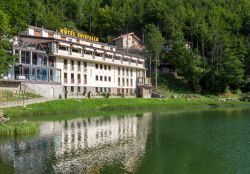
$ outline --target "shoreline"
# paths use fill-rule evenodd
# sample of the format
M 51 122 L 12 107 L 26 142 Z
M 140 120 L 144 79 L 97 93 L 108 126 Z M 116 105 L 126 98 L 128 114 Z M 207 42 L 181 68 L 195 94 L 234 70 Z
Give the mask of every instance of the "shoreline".
M 235 108 L 250 108 L 250 102 L 236 101 L 218 101 L 213 99 L 209 99 L 205 98 L 200 99 L 130 99 L 126 99 L 76 99 L 60 100 L 56 100 L 40 103 L 28 105 L 25 107 L 14 107 L 6 108 L 2 109 L 4 113 L 5 117 L 9 119 L 9 121 L 0 124 L 0 137 L 16 137 L 34 134 L 38 132 L 39 126 L 39 122 L 46 120 L 47 121 L 52 120 L 69 119 L 72 117 L 77 116 L 77 114 L 83 113 L 82 117 L 92 117 L 100 115 L 109 116 L 112 114 L 121 115 L 128 113 L 137 113 L 150 111 L 153 112 L 164 112 L 192 110 L 196 111 L 204 109 L 216 109 L 220 108 L 224 109 Z
M 178 109 L 203 107 L 211 108 L 216 107 L 232 107 L 245 105 L 250 106 L 250 102 L 240 101 L 223 101 L 212 99 L 205 98 L 191 99 L 182 98 L 174 99 L 170 98 L 166 99 L 145 99 L 141 98 L 109 99 L 102 98 L 104 99 L 78 99 L 56 100 L 48 101 L 40 103 L 36 103 L 24 106 L 19 106 L 4 108 L 0 109 L 3 111 L 6 118 L 14 118 L 20 116 L 34 116 L 56 114 L 62 114 L 75 112 L 80 111 L 92 112 L 95 111 L 114 111 L 137 110 L 165 109 Z

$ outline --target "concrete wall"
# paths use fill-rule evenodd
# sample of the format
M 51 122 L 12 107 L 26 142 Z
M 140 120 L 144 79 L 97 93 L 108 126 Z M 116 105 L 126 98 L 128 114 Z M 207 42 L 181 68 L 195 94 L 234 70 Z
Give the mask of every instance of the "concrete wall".
M 47 84 L 31 83 L 25 83 L 27 93 L 28 92 L 34 92 L 35 90 L 35 93 L 44 97 L 49 98 L 59 98 L 59 95 L 64 96 L 63 87 L 62 85 L 52 84 Z

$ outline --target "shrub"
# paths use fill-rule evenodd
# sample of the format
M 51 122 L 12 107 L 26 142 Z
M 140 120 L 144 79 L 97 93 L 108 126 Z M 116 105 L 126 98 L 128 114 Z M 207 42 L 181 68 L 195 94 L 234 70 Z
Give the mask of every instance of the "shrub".
M 86 95 L 86 91 L 84 91 L 83 94 L 84 97 Z
M 101 92 L 101 96 L 105 98 L 106 98 L 106 94 L 107 95 L 104 91 L 102 94 Z
M 87 95 L 90 100 L 91 94 L 90 90 Z

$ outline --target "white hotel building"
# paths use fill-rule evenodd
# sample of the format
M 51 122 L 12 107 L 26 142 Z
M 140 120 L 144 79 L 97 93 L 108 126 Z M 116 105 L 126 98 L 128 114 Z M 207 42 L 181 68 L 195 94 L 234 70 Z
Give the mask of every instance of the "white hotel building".
M 1 83 L 2 84 L 16 83 L 41 95 L 49 98 L 68 97 L 73 97 L 85 95 L 90 92 L 92 96 L 97 96 L 103 93 L 109 93 L 112 95 L 124 94 L 125 96 L 150 97 L 151 85 L 150 79 L 146 77 L 145 61 L 143 57 L 123 52 L 118 51 L 115 46 L 93 41 L 70 35 L 65 34 L 61 32 L 31 26 L 13 39 L 13 53 L 18 56 L 16 63 L 10 71 L 5 76 Z

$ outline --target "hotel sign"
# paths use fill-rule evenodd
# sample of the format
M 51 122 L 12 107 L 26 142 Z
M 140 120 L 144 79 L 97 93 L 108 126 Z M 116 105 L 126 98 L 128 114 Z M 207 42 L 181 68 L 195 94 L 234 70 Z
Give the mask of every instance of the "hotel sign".
M 82 33 L 81 33 L 71 30 L 64 28 L 62 28 L 58 31 L 63 34 L 72 36 L 88 40 L 92 41 L 99 42 L 99 38 L 98 38 L 94 36 L 89 35 Z

